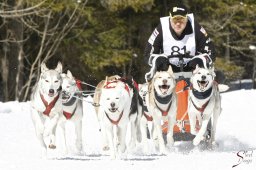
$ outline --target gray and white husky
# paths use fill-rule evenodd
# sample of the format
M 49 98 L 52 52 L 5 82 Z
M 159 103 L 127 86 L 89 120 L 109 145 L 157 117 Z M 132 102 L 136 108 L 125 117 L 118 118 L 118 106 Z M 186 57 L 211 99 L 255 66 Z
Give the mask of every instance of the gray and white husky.
M 31 96 L 31 112 L 32 120 L 34 124 L 37 137 L 39 140 L 42 150 L 42 157 L 47 157 L 47 148 L 54 149 L 56 148 L 55 141 L 55 136 L 56 126 L 59 119 L 60 114 L 62 114 L 61 88 L 62 80 L 61 75 L 62 69 L 62 65 L 60 61 L 55 69 L 48 69 L 45 63 L 41 63 L 41 74 L 39 80 L 35 86 Z
M 226 91 L 229 88 L 226 85 L 218 84 L 214 81 L 215 75 L 213 66 L 211 69 L 200 68 L 197 66 L 192 75 L 191 80 L 192 87 L 189 92 L 188 111 L 191 129 L 191 134 L 196 135 L 193 141 L 193 145 L 197 145 L 207 136 L 206 131 L 209 130 L 210 134 L 210 139 L 209 143 L 211 147 L 215 145 L 215 138 L 217 122 L 219 117 L 221 113 L 221 99 L 220 92 Z M 196 123 L 198 121 L 199 126 L 200 127 L 196 128 Z M 208 124 L 211 120 L 211 125 L 210 130 Z
M 63 111 L 58 122 L 58 126 L 57 126 L 60 133 L 60 145 L 62 149 L 63 153 L 77 153 L 82 151 L 82 124 L 83 112 L 82 97 L 77 86 L 76 81 L 71 72 L 68 69 L 67 74 L 63 73 L 61 74 L 62 78 L 62 97 Z

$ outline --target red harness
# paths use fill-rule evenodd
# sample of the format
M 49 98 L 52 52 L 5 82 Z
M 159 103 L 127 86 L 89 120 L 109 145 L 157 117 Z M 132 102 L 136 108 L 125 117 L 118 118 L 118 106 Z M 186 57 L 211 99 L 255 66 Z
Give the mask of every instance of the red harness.
M 124 112 L 121 113 L 119 117 L 116 121 L 111 119 L 105 111 L 105 113 L 110 122 L 115 125 L 119 125 L 118 124 L 122 117 L 123 113 Z
M 67 118 L 65 119 L 70 120 L 75 113 L 77 107 L 75 107 L 74 111 L 72 113 L 68 112 L 67 112 L 63 110 L 63 115 Z
M 159 107 L 156 103 L 155 101 L 155 103 L 158 109 L 162 112 L 162 116 L 167 116 L 168 114 L 168 112 L 171 106 L 172 102 L 173 101 L 171 101 L 168 106 L 167 110 L 165 111 L 160 108 Z
M 203 104 L 201 108 L 196 106 L 194 102 L 192 102 L 194 101 L 190 99 L 194 107 L 200 112 L 201 112 L 201 116 L 203 116 L 203 113 L 210 100 L 210 99 L 204 104 Z
M 153 117 L 148 115 L 144 112 L 143 111 L 143 115 L 146 117 L 147 121 L 153 121 Z
M 59 93 L 53 100 L 54 101 L 52 101 L 48 104 L 49 103 L 45 100 L 43 95 L 41 94 L 40 93 L 41 100 L 42 100 L 44 105 L 45 105 L 46 108 L 44 112 L 42 113 L 45 115 L 49 116 L 50 113 L 52 108 L 54 107 L 59 97 Z
M 105 89 L 115 88 L 116 87 L 116 85 L 113 85 L 113 83 L 117 83 L 118 81 L 109 81 L 109 82 L 106 82 L 106 85 L 103 88 L 105 88 Z M 130 89 L 129 89 L 129 86 L 126 83 L 123 84 L 125 85 L 125 89 L 128 93 L 130 95 Z M 119 81 L 122 82 L 122 81 Z M 112 84 L 112 85 L 111 85 Z

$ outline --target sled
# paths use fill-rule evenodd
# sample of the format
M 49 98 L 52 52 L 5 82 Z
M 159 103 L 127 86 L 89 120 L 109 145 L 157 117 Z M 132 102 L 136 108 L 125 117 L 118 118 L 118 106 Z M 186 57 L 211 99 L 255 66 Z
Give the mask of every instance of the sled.
M 187 89 L 188 85 L 186 81 L 184 80 L 179 80 L 176 85 L 177 101 L 177 108 L 176 123 L 173 130 L 174 134 L 174 140 L 177 141 L 181 141 L 179 140 L 185 141 L 192 140 L 194 137 L 195 136 L 190 133 L 190 128 L 189 119 L 187 111 L 188 105 L 188 97 L 189 89 Z M 168 121 L 165 121 L 162 126 L 162 130 L 164 135 L 166 135 L 168 131 Z

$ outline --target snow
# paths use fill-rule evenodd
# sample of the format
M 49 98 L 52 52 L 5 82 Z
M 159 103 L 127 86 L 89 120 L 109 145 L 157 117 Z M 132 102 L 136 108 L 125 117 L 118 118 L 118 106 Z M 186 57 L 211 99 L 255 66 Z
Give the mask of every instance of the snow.
M 12 102 L 0 103 L 0 170 L 82 170 L 86 169 L 123 170 L 128 169 L 151 170 L 174 169 L 180 170 L 185 169 L 209 170 L 248 169 L 256 169 L 256 100 L 256 90 L 240 90 L 220 94 L 222 97 L 222 106 L 223 110 L 218 122 L 217 129 L 216 139 L 220 146 L 213 151 L 199 149 L 191 144 L 191 141 L 187 142 L 175 142 L 175 149 L 166 155 L 160 155 L 156 152 L 147 156 L 140 154 L 141 146 L 139 146 L 137 151 L 133 153 L 128 153 L 127 156 L 116 160 L 110 160 L 108 152 L 101 151 L 101 138 L 98 130 L 99 128 L 92 105 L 88 102 L 84 102 L 85 115 L 83 121 L 83 126 L 84 130 L 83 137 L 83 143 L 85 154 L 81 155 L 69 155 L 62 157 L 56 156 L 55 152 L 50 153 L 51 157 L 47 159 L 41 159 L 40 146 L 36 137 L 30 114 L 30 102 Z M 240 164 L 233 168 L 232 165 Z M 89 97 L 85 100 L 92 100 Z

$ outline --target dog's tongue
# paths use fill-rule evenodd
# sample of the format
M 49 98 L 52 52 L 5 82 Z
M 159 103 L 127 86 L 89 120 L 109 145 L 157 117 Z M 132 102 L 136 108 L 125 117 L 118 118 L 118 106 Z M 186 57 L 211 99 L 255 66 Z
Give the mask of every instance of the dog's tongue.
M 166 85 L 159 86 L 160 89 L 163 94 L 167 92 L 168 90 L 168 86 L 167 85 Z

